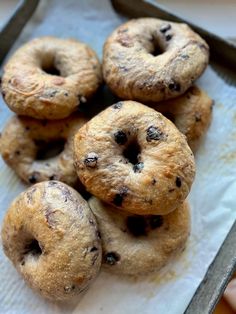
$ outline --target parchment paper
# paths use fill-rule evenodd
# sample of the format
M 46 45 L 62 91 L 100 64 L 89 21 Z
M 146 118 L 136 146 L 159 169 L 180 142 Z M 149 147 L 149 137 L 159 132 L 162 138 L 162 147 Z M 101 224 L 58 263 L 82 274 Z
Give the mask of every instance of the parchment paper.
M 192 210 L 192 232 L 186 251 L 160 274 L 156 274 L 141 280 L 130 280 L 101 272 L 98 278 L 82 299 L 70 304 L 57 305 L 44 300 L 29 289 L 0 249 L 0 314 L 29 313 L 72 313 L 95 314 L 99 313 L 120 314 L 183 313 L 232 225 L 236 217 L 236 201 L 235 197 L 236 185 L 236 127 L 236 89 L 229 86 L 209 67 L 197 84 L 204 88 L 215 101 L 212 124 L 196 155 L 197 173 L 189 198 Z M 43 35 L 52 35 L 60 37 L 74 37 L 91 45 L 97 52 L 100 58 L 102 54 L 102 46 L 106 38 L 115 27 L 122 23 L 125 19 L 115 13 L 108 0 L 54 1 L 40 5 L 36 15 L 24 31 L 13 49 L 29 39 Z M 0 159 L 0 217 L 1 221 L 10 202 L 25 187 L 9 168 Z M 1 99 L 0 110 L 1 129 L 11 114 Z

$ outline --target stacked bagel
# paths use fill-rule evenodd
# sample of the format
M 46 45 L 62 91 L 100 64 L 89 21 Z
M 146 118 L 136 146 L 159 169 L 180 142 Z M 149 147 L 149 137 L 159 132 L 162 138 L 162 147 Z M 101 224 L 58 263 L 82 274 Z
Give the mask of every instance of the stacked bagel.
M 66 300 L 85 291 L 98 274 L 102 265 L 111 272 L 126 275 L 145 275 L 162 268 L 185 248 L 190 231 L 190 209 L 186 200 L 195 176 L 195 162 L 191 148 L 195 150 L 200 139 L 207 129 L 211 120 L 212 100 L 200 88 L 192 85 L 208 65 L 209 53 L 207 43 L 186 25 L 149 18 L 131 20 L 122 25 L 111 34 L 104 45 L 103 70 L 93 49 L 75 40 L 65 40 L 49 37 L 36 39 L 21 47 L 9 60 L 5 67 L 2 82 L 2 95 L 9 108 L 17 114 L 7 124 L 2 133 L 0 147 L 2 157 L 21 179 L 32 185 L 15 199 L 7 211 L 2 228 L 2 238 L 4 251 L 31 287 L 49 299 Z M 102 69 L 104 79 L 111 91 L 121 99 L 89 120 L 82 112 L 76 112 L 78 105 L 86 102 L 95 94 L 102 82 Z M 52 142 L 63 140 L 64 148 L 57 156 L 50 157 L 46 153 Z M 83 194 L 85 190 L 91 194 L 87 202 L 78 192 Z

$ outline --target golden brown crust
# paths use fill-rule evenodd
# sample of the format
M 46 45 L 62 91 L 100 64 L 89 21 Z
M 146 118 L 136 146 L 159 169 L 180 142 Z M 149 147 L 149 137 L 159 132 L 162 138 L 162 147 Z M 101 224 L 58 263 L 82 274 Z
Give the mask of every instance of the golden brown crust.
M 126 212 L 120 211 L 110 205 L 103 203 L 94 197 L 89 200 L 89 204 L 96 218 L 101 235 L 103 254 L 103 266 L 108 270 L 117 274 L 138 276 L 147 274 L 154 271 L 158 271 L 170 261 L 174 257 L 184 249 L 190 230 L 190 215 L 188 205 L 186 201 L 170 214 L 162 216 L 145 216 L 131 215 Z
M 201 89 L 196 86 L 193 86 L 188 89 L 186 93 L 176 98 L 166 101 L 159 103 L 154 104 L 150 104 L 150 106 L 161 113 L 172 121 L 180 131 L 182 133 L 186 136 L 188 144 L 193 151 L 196 151 L 200 140 L 206 132 L 211 122 L 212 114 L 213 100 Z
M 33 40 L 23 46 L 14 53 L 5 66 L 2 81 L 2 93 L 5 101 L 11 110 L 18 114 L 28 116 L 39 119 L 61 119 L 70 115 L 78 106 L 80 102 L 84 102 L 94 94 L 98 88 L 102 80 L 101 66 L 95 53 L 90 47 L 76 40 L 70 39 L 62 39 L 51 37 L 43 37 Z M 44 70 L 50 69 L 50 67 L 54 67 L 59 70 L 61 76 L 48 74 Z
M 74 168 L 73 159 L 73 137 L 75 133 L 81 126 L 87 122 L 87 119 L 80 114 L 74 114 L 66 119 L 50 121 L 44 120 L 38 120 L 28 117 L 13 116 L 4 128 L 0 141 L 0 151 L 2 156 L 5 161 L 17 174 L 23 180 L 28 183 L 34 183 L 47 180 L 59 180 L 73 186 L 78 180 L 76 172 Z M 52 158 L 43 160 L 37 160 L 37 153 L 39 144 L 53 142 L 59 140 L 65 141 L 64 148 L 60 154 Z
M 150 108 L 134 101 L 122 101 L 106 109 L 87 123 L 75 134 L 74 141 L 75 166 L 80 179 L 89 192 L 106 202 L 136 214 L 166 214 L 172 211 L 182 203 L 189 193 L 195 174 L 195 165 L 193 155 L 184 137 L 172 123 L 161 114 Z
M 143 102 L 152 101 L 154 102 L 175 97 L 184 93 L 202 73 L 208 64 L 209 56 L 209 49 L 207 44 L 199 35 L 194 32 L 185 24 L 174 23 L 153 18 L 138 18 L 123 24 L 114 31 L 106 41 L 104 46 L 103 61 L 103 75 L 106 82 L 112 91 L 118 96 L 123 99 L 131 99 Z M 154 51 L 157 48 L 162 51 L 161 54 L 155 55 Z
M 5 253 L 28 284 L 35 290 L 45 297 L 56 300 L 61 300 L 68 299 L 81 293 L 85 290 L 97 275 L 99 271 L 101 263 L 101 245 L 98 233 L 96 221 L 86 201 L 74 190 L 70 187 L 58 181 L 44 182 L 38 183 L 19 195 L 13 202 L 8 210 L 4 219 L 2 230 L 2 240 Z

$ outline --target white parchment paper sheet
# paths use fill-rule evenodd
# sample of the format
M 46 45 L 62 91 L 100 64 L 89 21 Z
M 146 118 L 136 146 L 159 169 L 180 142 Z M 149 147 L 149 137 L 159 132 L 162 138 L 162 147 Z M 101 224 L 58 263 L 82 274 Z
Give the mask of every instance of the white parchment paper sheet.
M 213 112 L 213 121 L 209 130 L 196 155 L 197 169 L 197 175 L 189 198 L 192 209 L 192 233 L 186 250 L 183 255 L 159 275 L 153 275 L 142 280 L 129 280 L 102 272 L 91 288 L 80 301 L 61 305 L 50 303 L 32 292 L 24 283 L 11 264 L 0 249 L 0 314 L 28 313 L 72 313 L 95 314 L 100 313 L 119 314 L 123 313 L 136 314 L 167 313 L 176 314 L 183 313 L 228 232 L 236 217 L 236 201 L 235 197 L 236 185 L 236 89 L 229 86 L 209 67 L 203 76 L 199 81 L 199 85 L 203 87 L 215 101 L 215 106 Z M 26 28 L 17 42 L 13 50 L 22 43 L 32 38 L 44 35 L 52 35 L 60 37 L 74 37 L 91 45 L 97 52 L 101 58 L 103 44 L 106 38 L 115 27 L 122 23 L 125 19 L 114 12 L 108 0 L 102 0 L 58 1 L 54 0 L 42 4 L 33 20 Z M 10 202 L 25 187 L 9 168 L 0 159 L 0 217 L 1 221 Z M 8 118 L 11 114 L 1 99 L 0 110 L 1 129 Z

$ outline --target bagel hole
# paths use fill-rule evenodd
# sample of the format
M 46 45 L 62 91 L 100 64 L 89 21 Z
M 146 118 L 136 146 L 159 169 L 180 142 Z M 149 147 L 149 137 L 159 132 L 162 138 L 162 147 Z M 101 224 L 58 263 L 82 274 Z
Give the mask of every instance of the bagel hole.
M 163 53 L 164 52 L 163 49 L 162 49 L 157 41 L 154 41 L 153 44 L 153 48 L 150 52 L 151 55 L 154 56 L 154 57 L 159 55 Z
M 34 141 L 37 148 L 37 152 L 36 157 L 37 160 L 46 160 L 57 156 L 64 150 L 65 142 L 67 142 L 63 139 L 60 139 L 56 140 L 47 142 L 42 140 L 36 140 Z
M 139 154 L 141 153 L 141 149 L 139 143 L 138 145 L 137 141 L 133 141 L 128 144 L 128 146 L 124 149 L 123 154 L 123 155 L 131 164 L 136 165 L 139 161 Z
M 37 257 L 38 257 L 42 254 L 42 250 L 37 240 L 35 239 L 33 239 L 27 243 L 24 248 L 24 255 L 31 255 Z
M 41 68 L 45 73 L 56 76 L 61 76 L 61 72 L 60 71 L 55 65 L 52 61 L 51 63 L 43 63 L 41 67 Z

